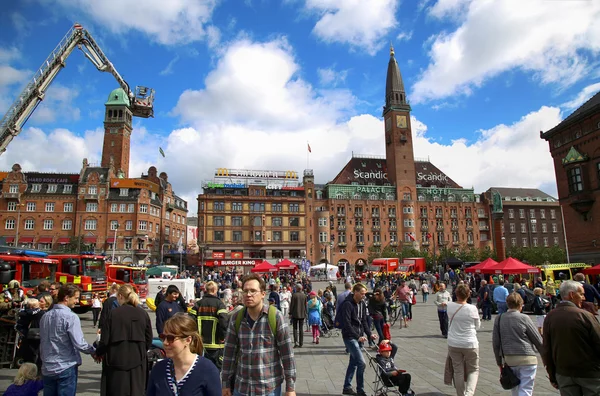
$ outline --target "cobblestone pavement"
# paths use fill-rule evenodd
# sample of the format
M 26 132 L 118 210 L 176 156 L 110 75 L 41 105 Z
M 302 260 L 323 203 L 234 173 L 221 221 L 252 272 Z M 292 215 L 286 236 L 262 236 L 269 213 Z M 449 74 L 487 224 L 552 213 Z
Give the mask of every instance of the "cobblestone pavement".
M 409 323 L 409 327 L 400 329 L 398 323 L 392 327 L 392 341 L 400 347 L 395 360 L 398 366 L 412 375 L 412 389 L 420 396 L 455 395 L 454 388 L 443 385 L 443 372 L 447 349 L 446 340 L 440 335 L 436 309 L 431 296 L 428 303 L 423 304 L 419 295 L 418 302 L 413 308 L 413 321 Z M 314 395 L 341 394 L 348 357 L 341 337 L 321 338 L 319 346 L 312 344 L 311 333 L 304 333 L 304 347 L 295 349 L 297 372 L 296 391 L 298 395 Z M 480 372 L 476 395 L 509 395 L 498 385 L 499 370 L 495 363 L 491 343 L 491 331 L 493 322 L 485 322 L 478 334 L 480 345 Z M 100 366 L 95 364 L 89 356 L 82 355 L 83 363 L 79 370 L 78 395 L 99 395 Z M 534 392 L 535 395 L 555 395 L 559 393 L 550 386 L 540 359 Z M 91 314 L 81 315 L 83 329 L 88 342 L 95 341 L 95 332 L 92 327 Z M 5 390 L 16 374 L 16 370 L 2 369 L 0 373 L 0 391 Z M 373 371 L 368 365 L 365 372 L 366 394 L 373 394 L 371 386 L 375 376 Z M 151 318 L 154 323 L 154 313 L 150 312 Z M 323 287 L 321 283 L 314 287 Z M 337 287 L 341 291 L 343 284 Z

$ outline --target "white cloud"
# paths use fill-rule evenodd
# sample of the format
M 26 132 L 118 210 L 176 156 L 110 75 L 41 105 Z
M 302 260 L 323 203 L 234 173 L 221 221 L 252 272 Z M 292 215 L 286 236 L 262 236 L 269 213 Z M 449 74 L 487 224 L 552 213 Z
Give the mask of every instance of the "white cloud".
M 76 121 L 80 119 L 81 113 L 80 109 L 76 105 L 79 94 L 79 90 L 74 87 L 68 87 L 56 82 L 47 89 L 45 97 L 31 117 L 30 122 L 34 124 L 39 125 L 54 122 L 60 119 L 61 122 L 72 121 Z
M 344 84 L 348 75 L 348 70 L 344 70 L 338 71 L 335 69 L 335 65 L 328 68 L 318 68 L 317 72 L 319 79 L 321 85 L 326 86 L 331 86 L 335 87 L 341 84 Z
M 587 86 L 574 98 L 571 100 L 562 104 L 561 107 L 567 110 L 574 110 L 578 108 L 582 105 L 589 99 L 593 96 L 600 91 L 600 83 L 596 83 Z
M 0 87 L 7 86 L 19 83 L 23 83 L 30 76 L 30 72 L 26 70 L 19 70 L 13 67 L 6 65 L 0 65 Z
M 395 16 L 399 0 L 346 0 L 342 1 L 334 0 L 306 0 L 305 7 L 308 12 L 316 14 L 320 18 L 313 29 L 313 33 L 322 40 L 328 43 L 338 42 L 348 44 L 353 48 L 358 48 L 372 55 L 385 44 L 385 37 L 397 24 Z
M 21 58 L 21 54 L 19 50 L 18 49 L 14 47 L 8 48 L 4 48 L 0 47 L 0 63 L 7 63 Z
M 472 90 L 484 84 L 487 79 L 512 69 L 521 69 L 532 73 L 534 78 L 544 84 L 553 83 L 564 87 L 572 84 L 588 74 L 594 66 L 588 54 L 597 54 L 600 50 L 600 1 L 555 1 L 535 0 L 523 1 L 515 0 L 497 1 L 475 0 L 439 0 L 430 10 L 431 16 L 440 18 L 455 14 L 459 10 L 465 10 L 460 26 L 453 32 L 442 32 L 431 37 L 430 63 L 413 86 L 412 100 L 416 103 L 458 94 L 470 95 Z
M 169 75 L 173 73 L 173 68 L 175 64 L 179 59 L 179 57 L 177 54 L 167 65 L 164 69 L 159 72 L 159 75 L 164 76 Z
M 466 188 L 474 187 L 477 193 L 486 190 L 492 186 L 529 187 L 536 188 L 552 186 L 553 190 L 544 191 L 556 197 L 556 187 L 553 161 L 549 151 L 547 142 L 539 137 L 539 130 L 547 130 L 557 125 L 561 121 L 560 108 L 545 106 L 524 116 L 519 120 L 510 125 L 501 124 L 486 130 L 481 130 L 479 139 L 471 143 L 463 139 L 458 139 L 447 145 L 436 142 L 420 126 L 421 135 L 416 137 L 414 148 L 416 157 L 430 158 L 433 163 L 459 184 Z
M 402 32 L 397 35 L 396 40 L 399 41 L 410 41 L 412 37 L 413 33 L 412 29 L 411 31 L 407 32 Z
M 78 14 L 82 12 L 99 24 L 115 33 L 120 34 L 133 30 L 149 35 L 159 43 L 168 45 L 193 42 L 206 39 L 207 34 L 207 27 L 210 23 L 213 12 L 220 0 L 172 0 L 168 1 L 156 0 L 146 0 L 142 3 L 132 0 L 108 0 L 98 1 L 76 0 L 53 0 L 68 10 L 72 10 Z

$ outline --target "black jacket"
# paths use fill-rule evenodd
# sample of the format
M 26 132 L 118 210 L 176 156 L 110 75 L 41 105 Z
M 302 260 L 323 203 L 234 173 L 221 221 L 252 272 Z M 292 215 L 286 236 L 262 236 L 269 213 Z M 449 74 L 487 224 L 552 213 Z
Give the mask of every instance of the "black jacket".
M 105 322 L 108 315 L 111 310 L 118 307 L 118 303 L 117 298 L 116 296 L 113 296 L 109 297 L 103 302 L 98 323 L 98 329 L 102 329 L 104 322 Z
M 352 292 L 350 293 L 340 307 L 340 313 L 343 325 L 342 330 L 342 335 L 344 339 L 353 339 L 357 340 L 364 334 L 371 338 L 371 332 L 367 320 L 367 308 L 365 302 L 361 301 L 357 304 L 354 300 Z
M 195 304 L 195 305 L 190 311 L 190 315 L 197 321 L 199 330 L 203 341 L 204 346 L 208 349 L 222 348 L 228 324 L 228 312 L 223 302 L 217 296 L 209 294 L 205 294 L 203 298 Z

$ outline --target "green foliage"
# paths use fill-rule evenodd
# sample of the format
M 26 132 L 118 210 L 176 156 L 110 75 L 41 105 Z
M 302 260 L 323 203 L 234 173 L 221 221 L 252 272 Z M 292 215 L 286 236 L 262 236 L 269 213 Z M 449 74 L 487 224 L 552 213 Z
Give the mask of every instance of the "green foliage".
M 89 247 L 89 245 L 85 245 L 83 241 L 83 237 L 82 236 L 78 237 L 77 236 L 73 236 L 72 238 L 71 236 L 69 243 L 63 245 L 59 245 L 57 251 L 61 253 L 79 253 L 81 249 L 82 250 L 85 250 L 86 247 Z
M 550 247 L 511 247 L 507 249 L 507 257 L 511 257 L 527 263 L 531 265 L 542 265 L 547 263 L 552 264 L 566 263 L 567 262 L 565 250 L 557 246 Z

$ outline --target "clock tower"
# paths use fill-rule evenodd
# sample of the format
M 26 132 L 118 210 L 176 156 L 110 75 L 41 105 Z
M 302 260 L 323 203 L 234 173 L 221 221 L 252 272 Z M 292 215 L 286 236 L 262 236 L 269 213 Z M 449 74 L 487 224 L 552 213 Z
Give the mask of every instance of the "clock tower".
M 406 94 L 400 70 L 395 57 L 394 48 L 390 45 L 390 58 L 387 71 L 385 104 L 383 111 L 385 130 L 386 159 L 388 174 L 388 179 L 396 188 L 398 199 L 407 201 L 416 200 L 416 175 L 414 159 L 410 114 L 411 108 L 406 99 Z
M 130 109 L 130 100 L 127 94 L 121 87 L 111 92 L 105 106 L 106 107 L 104 125 L 105 130 L 102 154 L 101 166 L 106 168 L 113 167 L 113 174 L 128 178 L 130 155 L 130 138 L 132 130 L 132 113 Z

